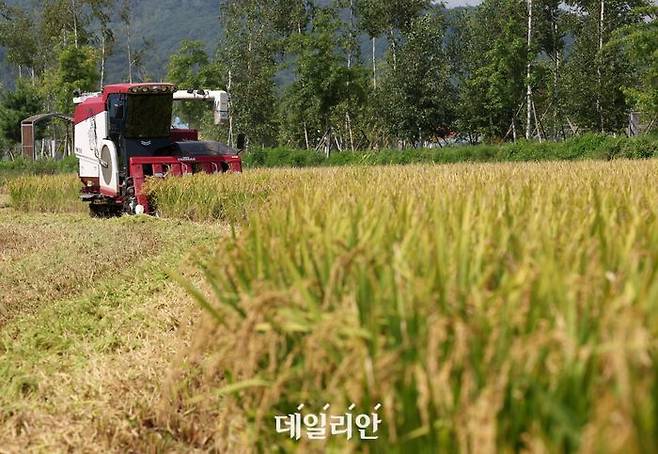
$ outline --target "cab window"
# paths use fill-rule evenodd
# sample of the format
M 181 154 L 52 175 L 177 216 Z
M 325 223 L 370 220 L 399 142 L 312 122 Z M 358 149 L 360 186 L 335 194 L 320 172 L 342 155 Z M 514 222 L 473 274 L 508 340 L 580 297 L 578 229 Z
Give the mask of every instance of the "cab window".
M 125 95 L 117 94 L 113 94 L 108 97 L 108 108 L 110 119 L 117 121 L 125 119 Z

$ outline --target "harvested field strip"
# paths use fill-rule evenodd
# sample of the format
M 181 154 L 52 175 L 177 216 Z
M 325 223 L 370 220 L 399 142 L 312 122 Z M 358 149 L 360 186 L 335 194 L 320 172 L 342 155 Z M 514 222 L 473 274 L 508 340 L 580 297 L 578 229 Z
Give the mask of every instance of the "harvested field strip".
M 152 423 L 161 395 L 161 388 L 177 350 L 183 347 L 188 340 L 191 323 L 199 316 L 196 307 L 182 295 L 179 288 L 166 281 L 164 274 L 149 266 L 137 269 L 135 278 L 150 279 L 146 285 L 136 281 L 114 282 L 76 300 L 61 300 L 33 319 L 22 319 L 8 326 L 0 339 L 4 352 L 0 362 L 0 386 L 2 390 L 0 422 L 0 439 L 5 440 L 4 447 L 15 450 L 58 451 L 63 449 L 84 450 L 88 452 L 145 452 L 147 447 L 165 443 Z
M 258 209 L 250 212 L 235 242 L 226 242 L 201 265 L 207 279 L 204 303 L 214 309 L 208 329 L 197 336 L 189 357 L 197 359 L 201 374 L 182 371 L 181 387 L 171 407 L 172 416 L 185 409 L 200 427 L 215 427 L 209 433 L 219 451 L 236 452 L 248 449 L 321 451 L 326 445 L 292 441 L 274 431 L 274 415 L 285 415 L 304 402 L 313 413 L 329 402 L 339 415 L 352 401 L 366 412 L 377 402 L 384 403 L 380 440 L 357 446 L 335 437 L 327 446 L 338 451 L 351 448 L 366 452 L 502 451 L 569 452 L 654 452 L 658 431 L 658 306 L 658 165 L 657 161 L 420 167 L 357 168 L 301 171 L 292 184 L 272 193 Z
M 72 450 L 90 452 L 143 452 L 156 447 L 186 451 L 164 428 L 156 428 L 153 423 L 163 383 L 176 351 L 188 342 L 190 331 L 198 316 L 198 309 L 167 276 L 165 270 L 182 269 L 188 279 L 195 279 L 193 272 L 185 271 L 188 258 L 217 240 L 223 233 L 222 226 L 203 226 L 143 218 L 88 222 L 95 227 L 88 234 L 111 238 L 116 227 L 122 229 L 126 238 L 148 229 L 158 240 L 160 246 L 149 255 L 129 263 L 116 262 L 114 272 L 95 275 L 93 284 L 79 291 L 79 296 L 58 295 L 27 312 L 19 311 L 0 330 L 0 450 L 48 452 Z M 50 216 L 34 218 L 14 214 L 22 227 L 50 223 L 84 227 L 84 220 L 73 217 Z M 87 245 L 92 256 L 105 245 L 102 241 Z M 20 292 L 26 284 L 22 280 L 14 290 Z
M 124 218 L 108 220 L 94 220 L 85 215 L 71 215 L 51 216 L 18 214 L 12 210 L 0 215 L 0 230 L 3 234 L 0 244 L 0 326 L 18 314 L 38 311 L 42 305 L 64 297 L 73 297 L 94 286 L 101 280 L 118 273 L 185 241 L 187 235 L 184 228 L 179 226 L 168 231 L 151 218 Z

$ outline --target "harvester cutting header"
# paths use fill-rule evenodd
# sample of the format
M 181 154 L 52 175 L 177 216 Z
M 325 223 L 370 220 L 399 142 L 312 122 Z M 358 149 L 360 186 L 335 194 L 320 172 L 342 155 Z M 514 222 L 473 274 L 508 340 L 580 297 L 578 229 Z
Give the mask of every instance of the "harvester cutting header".
M 123 213 L 151 213 L 153 209 L 143 191 L 144 180 L 148 177 L 180 176 L 202 172 L 209 173 L 241 172 L 242 168 L 239 151 L 218 142 L 198 140 L 198 131 L 193 129 L 181 129 L 172 127 L 173 101 L 203 101 L 212 103 L 215 124 L 219 124 L 228 119 L 229 94 L 224 91 L 191 90 L 177 91 L 175 85 L 162 83 L 108 85 L 99 93 L 88 93 L 75 98 L 74 127 L 74 140 L 75 154 L 79 160 L 79 175 L 84 186 L 81 196 L 82 200 L 90 203 L 90 209 L 93 215 L 108 216 Z

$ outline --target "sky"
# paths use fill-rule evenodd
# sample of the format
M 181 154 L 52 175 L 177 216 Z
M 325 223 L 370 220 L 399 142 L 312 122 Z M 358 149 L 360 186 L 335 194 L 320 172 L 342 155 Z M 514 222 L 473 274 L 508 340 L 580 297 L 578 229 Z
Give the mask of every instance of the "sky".
M 444 0 L 447 6 L 450 7 L 469 5 L 476 5 L 482 2 L 480 1 L 482 0 Z

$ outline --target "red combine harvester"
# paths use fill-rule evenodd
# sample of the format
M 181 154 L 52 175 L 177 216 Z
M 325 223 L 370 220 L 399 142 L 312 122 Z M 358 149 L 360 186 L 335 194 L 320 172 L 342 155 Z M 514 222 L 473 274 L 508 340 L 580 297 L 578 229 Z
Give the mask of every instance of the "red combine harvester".
M 198 141 L 198 131 L 193 129 L 179 129 L 171 127 L 173 102 L 194 100 L 212 102 L 215 122 L 219 124 L 228 118 L 228 94 L 223 91 L 211 91 L 199 90 L 177 91 L 175 85 L 162 83 L 141 83 L 108 85 L 99 93 L 85 94 L 73 100 L 76 105 L 74 116 L 75 154 L 79 160 L 79 175 L 84 187 L 81 192 L 81 200 L 90 203 L 91 215 L 104 217 L 128 213 L 132 214 L 153 213 L 154 209 L 142 189 L 147 177 L 180 176 L 203 172 L 210 173 L 241 172 L 242 166 L 239 151 L 218 142 Z M 240 137 L 237 147 L 242 148 L 241 141 Z

